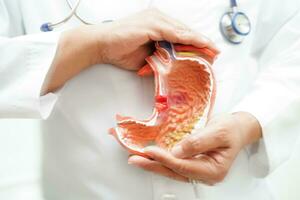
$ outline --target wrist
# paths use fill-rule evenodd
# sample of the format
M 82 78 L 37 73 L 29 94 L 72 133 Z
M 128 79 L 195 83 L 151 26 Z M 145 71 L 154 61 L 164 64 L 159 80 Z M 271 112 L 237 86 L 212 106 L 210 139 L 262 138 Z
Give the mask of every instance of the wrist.
M 251 114 L 247 112 L 237 112 L 232 114 L 238 126 L 239 126 L 242 137 L 242 145 L 245 146 L 253 143 L 259 140 L 262 136 L 262 128 L 258 120 Z
M 85 69 L 93 65 L 98 63 L 99 58 L 98 60 L 97 43 L 96 38 L 93 33 L 94 32 L 91 26 L 80 26 L 80 27 L 72 29 L 67 31 L 62 34 L 61 43 L 61 45 L 64 49 L 66 54 L 70 54 L 68 56 L 72 57 L 77 64 L 75 65 L 81 70 Z
M 59 39 L 57 51 L 52 63 L 51 68 L 47 76 L 45 83 L 43 87 L 43 93 L 51 92 L 62 86 L 64 83 L 78 74 L 82 71 L 95 63 L 97 51 L 96 50 L 96 45 L 94 44 L 93 37 L 89 37 L 89 33 L 86 27 L 80 27 L 73 29 L 69 30 L 62 33 Z

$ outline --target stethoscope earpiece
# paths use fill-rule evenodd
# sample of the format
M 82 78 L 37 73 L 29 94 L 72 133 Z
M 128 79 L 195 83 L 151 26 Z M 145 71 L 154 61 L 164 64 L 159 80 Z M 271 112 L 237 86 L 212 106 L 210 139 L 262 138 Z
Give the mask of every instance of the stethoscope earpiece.
M 49 32 L 53 30 L 53 26 L 52 28 L 51 23 L 45 23 L 41 25 L 40 30 L 43 32 Z
M 71 19 L 74 16 L 80 21 L 84 24 L 88 25 L 92 25 L 94 23 L 91 23 L 85 20 L 78 14 L 77 15 L 77 10 L 81 2 L 81 0 L 77 0 L 77 1 L 74 7 L 72 5 L 70 1 L 71 0 L 66 0 L 66 1 L 68 5 L 71 10 L 69 14 L 66 17 L 59 21 L 55 23 L 50 23 L 50 22 L 42 24 L 40 28 L 41 31 L 43 32 L 47 32 L 51 31 L 58 26 L 65 23 Z M 102 21 L 102 23 L 106 23 L 114 21 L 112 20 L 108 19 L 110 20 L 106 20 Z
M 51 31 L 56 27 L 67 22 L 68 21 L 75 15 L 78 19 L 84 23 L 86 22 L 76 14 L 76 11 L 80 4 L 81 0 L 77 0 L 77 1 L 74 7 L 72 7 L 70 1 L 68 0 L 66 0 L 71 10 L 69 14 L 66 17 L 59 21 L 55 23 L 50 23 L 50 22 L 42 24 L 40 28 L 41 31 L 43 32 L 47 32 Z

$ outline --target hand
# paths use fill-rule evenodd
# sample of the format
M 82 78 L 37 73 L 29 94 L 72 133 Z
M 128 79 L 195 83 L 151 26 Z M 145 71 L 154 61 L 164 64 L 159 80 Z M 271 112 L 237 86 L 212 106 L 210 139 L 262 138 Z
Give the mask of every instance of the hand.
M 208 47 L 217 53 L 218 51 L 212 42 L 202 35 L 189 29 L 187 26 L 165 15 L 156 9 L 149 9 L 126 18 L 110 23 L 103 24 L 98 27 L 100 31 L 95 31 L 97 40 L 99 41 L 99 53 L 100 62 L 109 63 L 126 69 L 135 70 L 144 65 L 146 57 L 152 54 L 153 50 L 153 46 L 152 41 L 157 41 L 166 40 L 173 43 L 178 43 L 190 45 L 193 45 L 200 48 L 203 47 Z
M 60 38 L 56 55 L 53 61 L 51 70 L 47 76 L 43 91 L 45 93 L 52 91 L 62 86 L 65 82 L 79 73 L 86 68 L 94 64 L 107 63 L 112 64 L 130 70 L 135 70 L 141 67 L 145 64 L 145 58 L 151 54 L 153 50 L 153 46 L 152 41 L 157 41 L 166 40 L 173 43 L 178 43 L 197 46 L 195 47 L 206 47 L 211 48 L 214 52 L 218 53 L 218 51 L 212 42 L 200 34 L 193 31 L 183 24 L 166 16 L 156 9 L 149 9 L 123 19 L 112 22 L 96 25 L 82 26 L 63 32 Z
M 149 159 L 135 155 L 129 157 L 128 163 L 135 165 L 149 171 L 178 180 L 187 182 L 190 179 L 194 179 L 209 185 L 216 184 L 224 179 L 232 164 L 236 156 L 245 145 L 255 142 L 261 137 L 261 128 L 259 122 L 251 114 L 243 112 L 238 112 L 240 113 L 221 115 L 210 120 L 205 128 L 196 130 L 196 133 L 187 137 L 178 144 L 169 152 L 157 147 L 149 147 L 145 149 L 146 154 L 151 158 Z

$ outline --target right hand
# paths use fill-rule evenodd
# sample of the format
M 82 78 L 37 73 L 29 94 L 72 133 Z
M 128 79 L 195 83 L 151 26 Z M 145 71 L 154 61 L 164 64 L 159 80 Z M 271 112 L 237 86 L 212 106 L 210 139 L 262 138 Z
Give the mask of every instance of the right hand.
M 109 23 L 98 25 L 93 28 L 97 29 L 94 36 L 97 42 L 99 51 L 99 63 L 109 63 L 130 70 L 135 70 L 145 64 L 145 58 L 151 54 L 153 50 L 153 45 L 152 41 L 158 41 L 165 40 L 174 43 L 178 43 L 195 46 L 200 48 L 205 47 L 210 47 L 213 51 L 218 52 L 212 42 L 202 35 L 192 30 L 185 25 L 165 15 L 156 9 L 149 9 L 123 19 Z
M 136 70 L 145 64 L 145 58 L 153 53 L 153 41 L 158 41 L 165 40 L 174 43 L 178 43 L 195 46 L 201 48 L 206 46 L 218 54 L 218 51 L 212 42 L 202 35 L 190 29 L 185 25 L 171 18 L 166 16 L 156 9 L 148 9 L 132 16 L 109 23 L 96 25 L 82 26 L 63 32 L 60 38 L 57 52 L 52 64 L 52 67 L 44 84 L 44 93 L 50 92 L 62 86 L 67 81 L 79 73 L 84 69 L 94 64 L 106 63 L 115 65 L 128 70 Z

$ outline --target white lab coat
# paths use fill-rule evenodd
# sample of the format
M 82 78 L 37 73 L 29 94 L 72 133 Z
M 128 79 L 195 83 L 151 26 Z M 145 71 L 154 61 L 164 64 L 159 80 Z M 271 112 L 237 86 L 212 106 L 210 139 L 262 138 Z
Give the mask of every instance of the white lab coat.
M 118 113 L 145 118 L 151 113 L 153 90 L 153 80 L 149 78 L 140 78 L 134 73 L 109 65 L 96 65 L 83 72 L 69 81 L 57 92 L 40 96 L 41 88 L 55 54 L 61 31 L 79 25 L 79 21 L 75 19 L 51 33 L 40 33 L 39 28 L 42 23 L 60 21 L 69 11 L 66 2 L 62 0 L 0 0 L 0 118 L 47 118 L 42 125 L 44 142 L 43 151 L 43 181 L 44 195 L 47 200 L 93 200 L 97 199 L 114 200 L 165 200 L 169 199 L 186 200 L 195 199 L 191 185 L 178 182 L 146 172 L 127 164 L 127 152 L 106 131 L 115 125 L 114 114 Z M 214 40 L 222 52 L 213 67 L 216 76 L 218 89 L 214 113 L 241 111 L 248 111 L 258 118 L 263 127 L 263 140 L 246 148 L 240 152 L 224 182 L 212 187 L 199 185 L 201 200 L 249 200 L 264 200 L 273 199 L 271 192 L 263 178 L 286 161 L 293 152 L 293 147 L 299 140 L 300 127 L 297 116 L 300 110 L 300 22 L 300 2 L 296 0 L 286 0 L 284 4 L 279 0 L 244 0 L 238 1 L 241 10 L 246 11 L 252 22 L 252 32 L 241 45 L 231 45 L 224 40 L 219 31 L 218 23 L 221 16 L 228 8 L 230 1 L 192 0 L 168 0 L 151 2 L 154 6 L 175 18 L 180 20 Z M 149 0 L 83 0 L 78 13 L 86 19 L 96 22 L 108 19 L 118 19 L 148 7 Z

